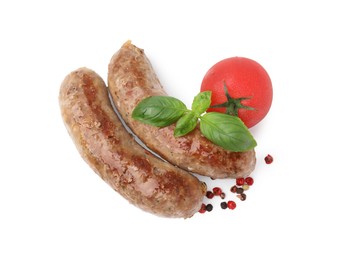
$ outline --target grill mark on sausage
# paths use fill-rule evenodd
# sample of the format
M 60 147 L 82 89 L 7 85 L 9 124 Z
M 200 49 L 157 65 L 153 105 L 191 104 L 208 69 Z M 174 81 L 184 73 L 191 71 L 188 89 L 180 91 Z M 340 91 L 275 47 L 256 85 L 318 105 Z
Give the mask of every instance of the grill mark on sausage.
M 94 83 L 92 79 L 89 75 L 85 74 L 82 75 L 83 79 L 83 87 L 84 93 L 90 108 L 91 108 L 92 112 L 97 118 L 96 117 L 95 127 L 97 127 L 101 129 L 104 135 L 110 138 L 114 138 L 111 140 L 116 144 L 118 144 L 121 142 L 117 139 L 113 137 L 115 136 L 114 132 L 116 131 L 116 127 L 110 119 L 96 102 L 97 91 L 94 85 Z
M 152 167 L 150 163 L 149 163 L 147 159 L 140 156 L 132 156 L 131 159 L 132 163 L 143 172 L 146 173 L 150 172 L 152 171 Z

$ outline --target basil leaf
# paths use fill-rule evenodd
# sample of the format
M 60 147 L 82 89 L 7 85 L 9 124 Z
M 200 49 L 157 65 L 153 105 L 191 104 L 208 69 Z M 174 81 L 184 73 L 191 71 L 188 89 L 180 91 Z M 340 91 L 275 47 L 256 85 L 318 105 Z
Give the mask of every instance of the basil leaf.
M 230 150 L 236 152 L 241 152 L 253 149 L 257 144 L 255 140 L 249 131 L 239 117 L 233 116 L 221 113 L 211 112 L 207 113 L 201 117 L 200 125 L 200 129 L 203 135 L 208 139 L 217 145 L 222 147 L 227 150 Z
M 192 110 L 200 116 L 203 113 L 208 109 L 211 103 L 211 96 L 212 92 L 210 91 L 203 91 L 205 92 L 201 92 L 196 96 L 195 97 L 192 104 Z
M 144 123 L 159 127 L 164 127 L 169 125 L 175 122 L 187 111 L 188 111 L 186 105 L 181 101 L 175 98 L 167 96 L 152 96 L 142 100 L 135 108 L 132 113 L 132 118 L 140 121 Z
M 191 132 L 196 127 L 198 120 L 198 118 L 194 112 L 190 111 L 186 113 L 177 121 L 176 126 L 174 130 L 174 135 L 175 137 L 179 137 L 187 134 Z

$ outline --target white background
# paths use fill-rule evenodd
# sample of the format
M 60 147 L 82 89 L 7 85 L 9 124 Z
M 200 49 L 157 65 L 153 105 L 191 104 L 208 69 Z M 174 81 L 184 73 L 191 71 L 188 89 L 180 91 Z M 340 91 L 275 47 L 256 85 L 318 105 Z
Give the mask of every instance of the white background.
M 1 1 L 0 6 L 0 193 L 0 259 L 217 259 L 342 259 L 342 183 L 342 118 L 341 91 L 343 84 L 343 42 L 342 38 L 343 10 L 339 1 L 140 1 L 85 1 Z M 247 200 L 241 203 L 228 190 L 234 181 L 213 181 L 206 179 L 210 188 L 219 184 L 238 205 L 234 211 L 219 208 L 220 199 L 213 200 L 214 211 L 204 214 L 197 214 L 191 219 L 163 219 L 144 212 L 132 206 L 100 179 L 79 156 L 63 125 L 58 105 L 58 94 L 60 83 L 69 72 L 79 67 L 86 66 L 98 72 L 106 81 L 108 61 L 127 39 L 145 50 L 166 90 L 189 105 L 199 90 L 203 75 L 215 63 L 230 56 L 244 56 L 258 61 L 268 72 L 273 82 L 274 98 L 270 113 L 259 125 L 251 129 L 257 141 L 257 167 L 253 174 L 256 183 L 247 192 Z M 266 165 L 262 159 L 269 153 L 274 156 L 274 164 Z

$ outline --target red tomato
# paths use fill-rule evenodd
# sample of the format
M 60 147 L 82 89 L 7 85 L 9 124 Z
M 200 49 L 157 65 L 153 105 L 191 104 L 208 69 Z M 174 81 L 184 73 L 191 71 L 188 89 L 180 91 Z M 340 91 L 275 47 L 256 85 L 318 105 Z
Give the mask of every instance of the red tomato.
M 260 64 L 253 60 L 241 57 L 233 57 L 222 60 L 211 67 L 204 77 L 201 86 L 201 91 L 212 91 L 212 101 L 211 106 L 221 104 L 227 102 L 228 100 L 224 90 L 224 81 L 225 83 L 230 97 L 237 100 L 239 98 L 249 98 L 247 99 L 241 100 L 240 104 L 255 109 L 251 110 L 240 108 L 238 110 L 238 115 L 248 128 L 252 127 L 261 121 L 266 115 L 271 107 L 273 95 L 272 83 L 268 74 L 264 68 Z M 226 108 L 209 108 L 208 111 L 226 112 Z

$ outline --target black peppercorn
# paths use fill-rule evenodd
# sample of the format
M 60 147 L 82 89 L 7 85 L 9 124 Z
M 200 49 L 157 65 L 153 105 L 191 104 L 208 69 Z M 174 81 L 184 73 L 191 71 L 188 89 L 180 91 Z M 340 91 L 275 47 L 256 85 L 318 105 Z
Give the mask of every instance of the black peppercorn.
M 237 194 L 242 194 L 244 191 L 244 189 L 242 188 L 237 188 L 236 191 Z
M 213 205 L 212 204 L 208 204 L 206 205 L 206 209 L 208 212 L 212 211 L 213 207 Z
M 222 209 L 226 209 L 228 207 L 226 202 L 222 202 L 220 205 Z
M 247 194 L 243 193 L 236 196 L 242 201 L 245 201 L 246 199 L 246 195 Z

